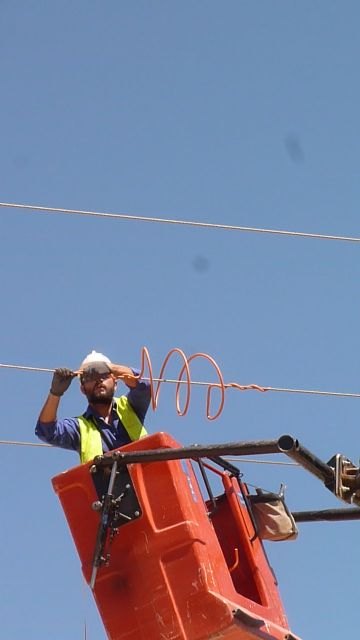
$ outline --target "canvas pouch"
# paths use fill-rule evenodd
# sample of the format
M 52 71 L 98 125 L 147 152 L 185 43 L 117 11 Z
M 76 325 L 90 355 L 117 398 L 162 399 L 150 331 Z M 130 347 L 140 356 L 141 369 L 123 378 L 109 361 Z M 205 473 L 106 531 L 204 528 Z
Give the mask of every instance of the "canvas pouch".
M 265 491 L 259 488 L 256 489 L 256 494 L 248 496 L 251 509 L 257 530 L 257 534 L 261 539 L 273 541 L 295 540 L 298 535 L 298 530 L 294 519 L 284 500 L 284 492 L 282 486 L 279 493 L 273 493 Z

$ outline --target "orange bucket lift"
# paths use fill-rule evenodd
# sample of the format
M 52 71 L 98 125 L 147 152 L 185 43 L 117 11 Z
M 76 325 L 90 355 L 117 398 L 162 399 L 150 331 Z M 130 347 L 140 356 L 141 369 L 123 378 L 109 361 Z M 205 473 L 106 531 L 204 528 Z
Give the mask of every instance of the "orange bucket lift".
M 285 452 L 316 475 L 337 495 L 348 502 L 357 501 L 357 470 L 347 459 L 337 456 L 333 466 L 323 463 L 290 436 L 284 436 L 276 441 L 247 442 L 217 445 L 182 447 L 166 433 L 156 433 L 56 476 L 52 482 L 61 502 L 80 558 L 85 579 L 91 587 L 109 640 L 301 640 L 290 631 L 273 572 L 268 562 L 253 516 L 247 488 L 240 478 L 239 469 L 220 456 Z M 208 476 L 212 472 L 220 481 L 221 493 L 214 498 Z M 359 517 L 360 509 L 335 510 L 344 514 L 340 519 Z M 319 513 L 314 517 L 303 512 L 296 515 L 299 521 L 320 519 Z M 204 499 L 201 483 L 208 493 Z

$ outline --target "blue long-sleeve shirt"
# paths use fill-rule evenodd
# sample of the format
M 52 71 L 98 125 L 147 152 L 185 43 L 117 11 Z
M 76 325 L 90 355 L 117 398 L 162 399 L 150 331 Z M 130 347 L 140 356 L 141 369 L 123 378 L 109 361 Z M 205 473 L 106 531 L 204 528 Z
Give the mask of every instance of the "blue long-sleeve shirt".
M 77 417 L 72 417 L 45 423 L 38 421 L 35 429 L 35 433 L 37 437 L 46 443 L 66 449 L 80 451 L 80 429 Z M 122 446 L 130 442 L 129 436 L 124 426 L 120 420 L 116 412 L 114 402 L 113 404 L 111 419 L 109 424 L 89 406 L 83 415 L 87 418 L 92 418 L 96 423 L 102 436 L 103 451 L 105 452 Z M 145 416 L 149 406 L 151 398 L 150 383 L 140 380 L 135 388 L 131 388 L 127 395 L 128 400 L 142 424 L 144 422 Z

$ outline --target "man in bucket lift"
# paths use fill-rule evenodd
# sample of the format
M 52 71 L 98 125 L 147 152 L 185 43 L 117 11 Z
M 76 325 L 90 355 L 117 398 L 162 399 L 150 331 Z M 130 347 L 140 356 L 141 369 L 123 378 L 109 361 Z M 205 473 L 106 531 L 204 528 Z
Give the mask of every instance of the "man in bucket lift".
M 40 439 L 54 446 L 79 451 L 81 463 L 92 460 L 95 456 L 122 446 L 147 435 L 143 422 L 151 399 L 150 384 L 139 379 L 136 371 L 126 366 L 114 364 L 103 354 L 92 351 L 81 364 L 78 372 L 62 368 L 55 370 L 49 394 L 39 416 L 35 432 Z M 88 406 L 85 412 L 80 417 L 57 419 L 57 411 L 61 397 L 78 374 L 80 378 L 80 389 L 87 398 Z M 121 379 L 130 390 L 126 396 L 114 397 L 117 381 Z

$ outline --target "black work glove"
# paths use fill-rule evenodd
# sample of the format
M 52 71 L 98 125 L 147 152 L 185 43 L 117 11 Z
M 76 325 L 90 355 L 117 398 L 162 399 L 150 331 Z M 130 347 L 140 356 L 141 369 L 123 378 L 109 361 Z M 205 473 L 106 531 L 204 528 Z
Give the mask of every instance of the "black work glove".
M 63 395 L 63 394 L 69 387 L 73 379 L 76 375 L 72 370 L 65 368 L 57 368 L 54 373 L 50 390 L 51 394 L 59 397 Z

